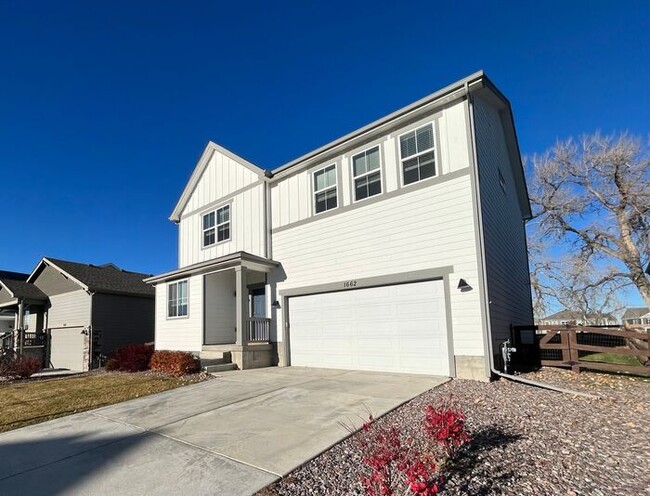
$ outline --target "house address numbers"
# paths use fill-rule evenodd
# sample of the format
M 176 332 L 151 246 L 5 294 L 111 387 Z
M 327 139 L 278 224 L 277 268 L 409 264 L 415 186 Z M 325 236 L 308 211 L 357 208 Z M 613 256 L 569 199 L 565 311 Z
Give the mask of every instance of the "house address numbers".
M 356 287 L 357 285 L 357 281 L 355 280 L 344 281 L 343 286 L 345 288 L 349 288 Z

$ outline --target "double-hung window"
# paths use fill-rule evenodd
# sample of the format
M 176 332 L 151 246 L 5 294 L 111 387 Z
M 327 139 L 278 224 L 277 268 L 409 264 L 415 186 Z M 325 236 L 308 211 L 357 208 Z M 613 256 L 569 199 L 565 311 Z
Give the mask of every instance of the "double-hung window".
M 354 188 L 355 202 L 381 193 L 381 176 L 380 155 L 379 146 L 370 149 L 355 155 L 352 158 L 352 164 L 354 183 Z
M 337 188 L 336 165 L 332 164 L 313 173 L 314 195 L 314 203 L 315 213 L 317 214 L 337 207 Z
M 230 205 L 226 205 L 214 211 L 203 215 L 203 247 L 206 247 L 222 241 L 230 240 Z
M 188 283 L 187 279 L 182 281 L 179 281 L 168 284 L 168 291 L 167 295 L 168 305 L 168 317 L 183 317 L 188 315 L 188 295 L 187 291 Z
M 436 175 L 435 166 L 435 158 L 433 128 L 433 124 L 428 124 L 403 135 L 399 137 L 400 145 L 400 154 L 403 178 L 403 184 L 407 185 Z

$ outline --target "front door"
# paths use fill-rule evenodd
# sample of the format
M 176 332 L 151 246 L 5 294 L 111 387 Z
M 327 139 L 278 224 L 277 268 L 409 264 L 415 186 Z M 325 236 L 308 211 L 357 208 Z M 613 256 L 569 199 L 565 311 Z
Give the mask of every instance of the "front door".
M 256 318 L 266 318 L 266 307 L 265 288 L 260 288 L 258 289 L 254 289 L 250 291 L 251 311 L 251 317 Z

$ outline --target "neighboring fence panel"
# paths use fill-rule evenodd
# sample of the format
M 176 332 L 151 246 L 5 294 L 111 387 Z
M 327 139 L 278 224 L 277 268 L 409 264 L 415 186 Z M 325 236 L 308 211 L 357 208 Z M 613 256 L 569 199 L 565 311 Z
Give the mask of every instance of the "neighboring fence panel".
M 569 367 L 574 371 L 578 372 L 582 369 L 590 369 L 614 372 L 626 372 L 642 375 L 650 375 L 650 332 L 632 327 L 605 327 L 562 325 L 543 325 L 535 327 L 538 339 L 541 362 L 543 366 Z M 513 327 L 514 333 L 524 328 Z

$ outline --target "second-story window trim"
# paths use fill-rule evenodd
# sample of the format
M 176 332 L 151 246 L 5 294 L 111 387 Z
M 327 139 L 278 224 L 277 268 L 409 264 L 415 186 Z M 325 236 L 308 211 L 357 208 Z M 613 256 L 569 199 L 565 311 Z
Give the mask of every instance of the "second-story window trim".
M 228 241 L 230 237 L 231 204 L 226 204 L 212 211 L 206 213 L 202 215 L 202 246 L 205 248 L 221 242 Z
M 337 167 L 335 163 L 314 171 L 312 175 L 313 179 L 313 196 L 314 214 L 318 214 L 338 207 Z
M 381 174 L 382 174 L 380 146 L 377 145 L 352 156 L 351 165 L 352 165 L 353 187 L 354 201 L 360 201 L 365 199 L 382 193 Z
M 398 136 L 400 155 L 400 159 L 402 182 L 404 186 L 415 183 L 427 178 L 437 176 L 435 153 L 435 135 L 433 127 L 433 123 L 429 123 Z

